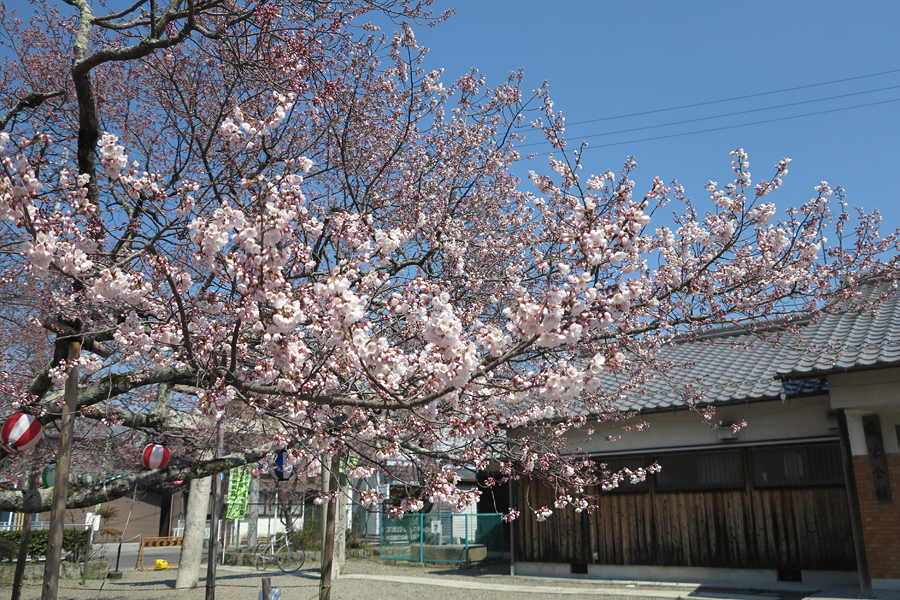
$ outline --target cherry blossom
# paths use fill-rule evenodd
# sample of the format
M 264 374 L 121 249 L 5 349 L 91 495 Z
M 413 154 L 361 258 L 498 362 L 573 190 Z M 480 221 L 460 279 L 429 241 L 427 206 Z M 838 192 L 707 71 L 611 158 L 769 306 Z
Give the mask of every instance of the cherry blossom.
M 12 108 L 36 80 L 62 92 L 16 112 L 0 134 L 0 206 L 8 287 L 32 290 L 20 343 L 46 344 L 45 323 L 58 316 L 81 327 L 79 402 L 85 422 L 133 427 L 121 454 L 143 436 L 163 437 L 187 462 L 121 481 L 102 492 L 121 496 L 138 487 L 194 478 L 286 451 L 298 469 L 312 474 L 336 455 L 356 458 L 350 477 L 403 476 L 414 494 L 389 506 L 374 490 L 360 495 L 360 503 L 397 517 L 437 501 L 461 512 L 477 501 L 485 489 L 461 489 L 458 468 L 473 468 L 490 489 L 522 477 L 543 478 L 554 490 L 554 506 L 511 507 L 507 521 L 530 509 L 540 521 L 555 512 L 592 510 L 596 493 L 645 480 L 657 467 L 610 473 L 570 443 L 598 422 L 625 421 L 620 402 L 635 387 L 673 367 L 656 359 L 664 345 L 726 323 L 765 331 L 768 322 L 821 311 L 831 298 L 852 299 L 862 274 L 894 276 L 897 237 L 880 235 L 877 215 L 848 215 L 842 189 L 813 182 L 810 201 L 791 209 L 777 198 L 790 159 L 750 174 L 750 156 L 739 148 L 711 167 L 729 178 L 722 185 L 710 179 L 697 202 L 679 185 L 639 171 L 633 156 L 616 173 L 566 146 L 564 123 L 546 88 L 523 90 L 521 72 L 492 83 L 476 70 L 449 81 L 416 40 L 418 24 L 441 20 L 424 3 L 387 3 L 407 21 L 381 34 L 368 20 L 369 2 L 335 5 L 276 2 L 158 13 L 157 26 L 139 16 L 156 6 L 139 2 L 128 14 L 93 15 L 84 3 L 53 8 L 37 3 L 41 23 L 25 31 L 4 13 L 12 46 L 33 48 L 1 69 L 10 85 L 0 96 Z M 27 365 L 21 357 L 41 354 L 9 351 L 3 373 L 9 403 L 49 421 L 56 419 L 68 366 L 57 357 Z M 517 176 L 521 143 L 538 138 L 554 146 L 552 157 L 530 159 L 524 181 Z M 206 460 L 217 422 L 226 429 L 226 462 Z M 712 424 L 701 394 L 685 388 L 685 403 Z M 70 505 L 95 503 L 101 489 L 84 488 Z M 16 507 L 22 496 L 0 494 L 0 507 Z M 599 377 L 612 371 L 622 383 L 613 389 Z

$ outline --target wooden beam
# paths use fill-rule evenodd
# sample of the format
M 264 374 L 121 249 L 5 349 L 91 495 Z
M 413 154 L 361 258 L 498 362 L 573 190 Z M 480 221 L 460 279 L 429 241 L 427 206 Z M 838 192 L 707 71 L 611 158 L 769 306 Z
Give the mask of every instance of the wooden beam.
M 863 532 L 861 515 L 854 469 L 852 453 L 846 416 L 844 409 L 840 407 L 837 411 L 838 426 L 842 450 L 842 462 L 847 492 L 852 534 L 857 565 L 861 598 L 874 598 L 868 565 Z

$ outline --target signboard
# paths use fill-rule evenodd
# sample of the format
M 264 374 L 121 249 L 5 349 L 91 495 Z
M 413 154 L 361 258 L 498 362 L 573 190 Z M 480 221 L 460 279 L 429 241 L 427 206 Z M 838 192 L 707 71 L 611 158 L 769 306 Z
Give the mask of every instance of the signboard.
M 245 465 L 231 470 L 230 474 L 228 496 L 227 502 L 228 506 L 226 517 L 228 519 L 241 520 L 245 518 L 248 503 L 249 487 L 252 475 L 250 466 Z
M 431 534 L 442 534 L 442 522 L 439 520 L 433 520 L 430 522 L 431 528 Z
M 99 514 L 88 512 L 85 516 L 85 524 L 95 531 L 99 531 L 101 523 L 101 517 Z
M 873 486 L 875 502 L 888 503 L 892 502 L 892 497 L 887 462 L 881 429 L 880 418 L 876 415 L 862 417 L 862 422 L 866 447 Z

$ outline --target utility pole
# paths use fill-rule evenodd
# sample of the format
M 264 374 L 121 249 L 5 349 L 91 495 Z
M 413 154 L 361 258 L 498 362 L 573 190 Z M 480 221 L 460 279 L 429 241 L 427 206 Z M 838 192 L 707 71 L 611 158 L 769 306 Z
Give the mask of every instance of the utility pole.
M 213 481 L 214 492 L 210 528 L 209 548 L 207 557 L 208 562 L 205 600 L 215 600 L 215 582 L 218 551 L 218 519 L 222 504 L 222 474 L 215 474 Z M 217 426 L 216 458 L 221 458 L 223 452 L 224 438 L 224 429 L 223 424 L 220 420 Z
M 58 583 L 63 537 L 63 529 L 70 471 L 72 443 L 74 434 L 74 416 L 78 409 L 77 395 L 78 377 L 77 363 L 81 350 L 81 339 L 77 327 L 71 327 L 75 336 L 57 337 L 57 344 L 67 344 L 68 348 L 66 364 L 70 372 L 66 381 L 64 398 L 65 402 L 61 417 L 56 479 L 53 490 L 47 551 L 41 596 L 41 600 L 56 600 L 58 595 Z

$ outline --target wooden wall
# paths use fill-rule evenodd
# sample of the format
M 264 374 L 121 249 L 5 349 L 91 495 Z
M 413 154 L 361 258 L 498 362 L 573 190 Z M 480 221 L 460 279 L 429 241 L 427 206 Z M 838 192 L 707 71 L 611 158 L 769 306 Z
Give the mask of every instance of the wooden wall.
M 799 488 L 773 488 L 753 489 L 749 484 L 743 489 L 672 492 L 647 491 L 606 493 L 599 498 L 599 508 L 592 513 L 576 513 L 571 506 L 557 511 L 545 522 L 537 522 L 531 509 L 543 506 L 553 507 L 554 495 L 551 489 L 536 481 L 520 480 L 514 484 L 514 505 L 522 510 L 522 517 L 513 524 L 516 561 L 586 564 L 686 566 L 771 569 L 856 570 L 845 487 L 836 485 Z

